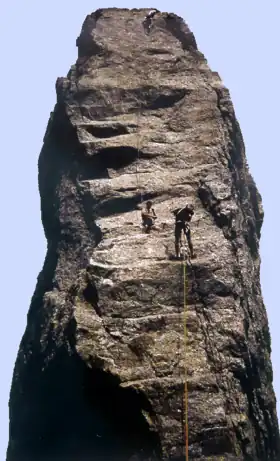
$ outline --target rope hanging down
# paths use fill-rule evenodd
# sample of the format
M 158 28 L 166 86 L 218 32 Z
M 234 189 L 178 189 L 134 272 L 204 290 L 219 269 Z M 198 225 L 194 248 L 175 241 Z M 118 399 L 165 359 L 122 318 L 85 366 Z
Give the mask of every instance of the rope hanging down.
M 183 250 L 183 315 L 184 341 L 184 405 L 185 427 L 185 446 L 186 444 L 185 453 L 186 461 L 190 460 L 189 459 L 188 452 L 189 452 L 188 441 L 188 396 L 187 373 L 187 363 L 186 365 L 187 349 L 188 345 L 187 344 L 187 320 L 188 308 L 187 304 L 188 288 L 187 272 L 186 267 L 186 263 L 185 250 Z M 143 195 L 140 184 L 139 172 L 140 158 L 140 126 L 141 104 L 138 100 L 137 102 L 139 103 L 137 113 L 137 120 L 136 127 L 137 125 L 136 144 L 137 151 L 136 172 L 137 190 L 140 194 L 140 200 L 141 206 L 143 201 Z
M 143 196 L 142 191 L 140 187 L 139 168 L 140 162 L 140 124 L 141 106 L 141 102 L 137 101 L 138 105 L 136 121 L 137 130 L 136 137 L 137 160 L 136 163 L 136 172 L 137 190 L 139 194 L 140 192 L 140 200 L 141 206 L 143 201 Z
M 187 366 L 186 362 L 187 358 L 187 343 L 188 337 L 187 324 L 188 306 L 187 302 L 188 292 L 188 280 L 187 276 L 186 265 L 185 250 L 183 250 L 183 300 L 184 304 L 183 309 L 183 313 L 184 335 L 184 394 L 185 416 L 185 442 L 186 446 L 185 453 L 186 461 L 189 459 L 188 454 L 189 449 L 188 444 L 188 395 L 187 372 Z

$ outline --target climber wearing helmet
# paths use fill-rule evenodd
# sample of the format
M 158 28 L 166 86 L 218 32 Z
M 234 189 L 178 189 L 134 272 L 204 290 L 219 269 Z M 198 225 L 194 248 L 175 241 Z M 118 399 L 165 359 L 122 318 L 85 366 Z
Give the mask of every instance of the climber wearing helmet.
M 150 233 L 151 230 L 154 225 L 154 222 L 157 217 L 153 208 L 152 209 L 152 205 L 153 205 L 151 201 L 147 201 L 146 206 L 143 210 L 142 208 L 141 216 L 142 214 L 142 223 L 145 229 L 146 234 L 147 233 Z
M 194 213 L 194 205 L 187 205 L 183 208 L 179 208 L 172 211 L 175 217 L 175 248 L 176 256 L 179 260 L 180 256 L 180 251 L 181 235 L 183 230 L 186 237 L 190 251 L 191 258 L 195 258 L 196 256 L 194 253 L 191 237 L 190 222 Z
M 151 27 L 153 17 L 154 19 L 155 14 L 159 12 L 157 9 L 153 9 L 149 11 L 149 12 L 146 16 L 143 22 L 143 26 L 145 30 L 146 33 L 149 34 Z

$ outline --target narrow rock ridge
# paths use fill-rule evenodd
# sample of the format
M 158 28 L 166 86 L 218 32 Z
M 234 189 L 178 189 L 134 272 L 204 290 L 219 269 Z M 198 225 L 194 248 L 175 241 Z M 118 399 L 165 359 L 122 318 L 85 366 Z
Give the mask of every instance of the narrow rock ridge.
M 57 102 L 49 120 L 39 161 L 39 180 L 42 220 L 48 244 L 46 259 L 33 296 L 15 367 L 10 400 L 10 436 L 6 461 L 184 461 L 186 448 L 184 392 L 185 372 L 188 386 L 188 445 L 189 461 L 213 460 L 278 461 L 280 457 L 279 433 L 272 379 L 270 335 L 260 287 L 259 242 L 263 217 L 261 199 L 247 166 L 242 136 L 228 92 L 217 73 L 210 70 L 205 58 L 197 48 L 194 36 L 182 19 L 173 14 L 156 12 L 149 32 L 142 24 L 148 9 L 110 9 L 98 10 L 87 17 L 77 40 L 78 58 L 66 77 L 56 80 Z M 174 224 L 171 210 L 191 201 L 195 207 L 192 230 L 197 259 L 188 263 L 186 271 L 187 313 L 187 348 L 184 344 L 184 283 L 182 263 L 169 259 L 174 251 Z M 152 199 L 158 216 L 157 228 L 147 235 L 141 228 L 140 209 L 147 199 Z

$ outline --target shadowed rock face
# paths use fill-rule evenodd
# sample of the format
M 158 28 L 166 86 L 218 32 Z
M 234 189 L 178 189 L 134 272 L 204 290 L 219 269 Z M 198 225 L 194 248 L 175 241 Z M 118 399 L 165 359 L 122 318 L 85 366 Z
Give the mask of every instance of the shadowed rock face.
M 260 289 L 258 248 L 263 215 L 260 196 L 247 167 L 242 137 L 229 95 L 218 75 L 210 70 L 186 24 L 178 16 L 157 13 L 149 34 L 145 33 L 142 22 L 148 10 L 103 9 L 87 16 L 77 42 L 79 58 L 66 77 L 57 79 L 57 103 L 51 115 L 39 160 L 39 183 L 43 224 L 49 249 L 29 309 L 27 326 L 16 361 L 10 401 L 10 436 L 7 461 L 136 461 L 183 460 L 185 449 L 184 377 L 186 368 L 188 386 L 189 460 L 213 460 L 275 461 L 280 459 L 279 437 L 272 380 L 268 323 Z M 172 261 L 174 225 L 171 210 L 187 203 L 192 202 L 195 208 L 192 230 L 197 259 L 187 266 L 187 346 L 185 350 L 183 322 L 184 284 L 182 263 Z M 148 235 L 141 230 L 139 204 L 151 198 L 158 216 L 157 228 Z

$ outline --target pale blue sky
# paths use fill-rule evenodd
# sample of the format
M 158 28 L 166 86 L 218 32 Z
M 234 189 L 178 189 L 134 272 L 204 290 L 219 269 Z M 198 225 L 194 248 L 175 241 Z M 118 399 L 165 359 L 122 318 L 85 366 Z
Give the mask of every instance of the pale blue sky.
M 280 360 L 277 354 L 280 344 L 278 304 L 278 261 L 280 255 L 279 244 L 279 202 L 277 185 L 279 181 L 279 145 L 278 141 L 280 96 L 279 75 L 279 46 L 280 40 L 279 17 L 279 0 L 243 0 L 225 1 L 219 0 L 167 1 L 148 3 L 141 1 L 116 1 L 112 4 L 107 2 L 98 3 L 85 0 L 78 2 L 63 0 L 53 1 L 10 0 L 2 5 L 0 18 L 1 94 L 1 106 L 0 111 L 2 174 L 1 183 L 1 235 L 2 327 L 0 333 L 1 368 L 2 376 L 0 392 L 0 459 L 4 461 L 8 437 L 8 399 L 13 368 L 19 343 L 25 328 L 27 312 L 38 274 L 41 269 L 45 253 L 46 245 L 40 218 L 39 197 L 37 185 L 37 161 L 49 115 L 55 103 L 55 81 L 58 76 L 65 76 L 71 64 L 75 62 L 77 54 L 75 43 L 85 16 L 99 7 L 113 6 L 124 7 L 155 7 L 163 11 L 175 12 L 185 19 L 195 34 L 200 50 L 204 53 L 212 69 L 218 72 L 229 89 L 245 140 L 249 166 L 263 198 L 265 216 L 261 244 L 262 267 L 261 278 L 264 298 L 268 313 L 273 350 L 274 386 L 280 402 Z

